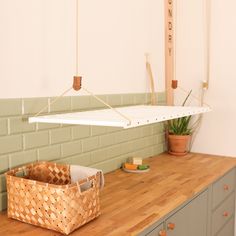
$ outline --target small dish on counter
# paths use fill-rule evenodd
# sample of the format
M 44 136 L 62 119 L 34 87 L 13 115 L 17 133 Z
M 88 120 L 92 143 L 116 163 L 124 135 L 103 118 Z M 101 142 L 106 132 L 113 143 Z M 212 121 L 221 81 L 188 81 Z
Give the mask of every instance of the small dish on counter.
M 137 165 L 129 163 L 124 163 L 122 166 L 123 171 L 130 173 L 145 173 L 149 171 L 150 169 L 149 165 L 144 165 L 146 164 L 141 165 Z

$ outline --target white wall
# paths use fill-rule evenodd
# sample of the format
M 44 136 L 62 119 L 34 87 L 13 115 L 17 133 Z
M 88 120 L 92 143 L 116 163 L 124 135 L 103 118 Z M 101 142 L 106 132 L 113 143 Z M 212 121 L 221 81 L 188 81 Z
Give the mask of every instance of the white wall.
M 213 110 L 211 113 L 204 115 L 203 123 L 194 142 L 192 151 L 204 153 L 232 156 L 236 157 L 236 145 L 235 141 L 236 123 L 236 107 L 235 103 L 236 99 L 236 62 L 235 58 L 236 52 L 236 35 L 235 31 L 236 25 L 236 17 L 235 13 L 236 5 L 236 0 L 214 0 L 212 3 L 212 18 L 211 51 L 210 59 L 211 61 L 211 71 L 210 86 L 204 101 L 211 105 Z M 178 27 L 178 52 L 177 75 L 181 85 L 188 89 L 194 88 L 194 94 L 199 94 L 200 83 L 204 75 L 204 70 L 203 36 L 203 28 L 202 30 L 203 20 L 202 5 L 203 1 L 195 0 L 187 1 L 179 0 Z M 180 100 L 184 96 L 178 91 L 175 96 Z
M 80 50 L 79 61 L 79 68 L 84 78 L 83 83 L 87 88 L 98 94 L 119 93 L 132 93 L 148 91 L 148 86 L 145 69 L 145 61 L 144 52 L 150 52 L 154 75 L 158 82 L 158 91 L 164 91 L 164 9 L 163 0 L 79 0 L 80 8 L 79 16 L 80 21 L 79 26 L 80 30 L 79 45 Z M 75 0 L 0 0 L 0 7 L 0 94 L 0 98 L 21 97 L 31 97 L 54 96 L 59 94 L 71 85 L 72 78 L 75 73 L 75 24 L 76 20 L 75 13 Z

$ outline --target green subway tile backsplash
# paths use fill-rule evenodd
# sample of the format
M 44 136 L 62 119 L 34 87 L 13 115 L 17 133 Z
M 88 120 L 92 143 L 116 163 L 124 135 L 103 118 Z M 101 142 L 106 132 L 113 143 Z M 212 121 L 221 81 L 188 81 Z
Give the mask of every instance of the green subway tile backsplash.
M 152 147 L 147 147 L 140 150 L 138 150 L 133 153 L 135 155 L 133 156 L 138 156 L 142 158 L 149 157 L 153 155 L 153 151 Z
M 139 138 L 143 137 L 143 127 L 139 127 L 137 128 L 132 128 L 127 130 L 128 136 L 128 140 L 136 139 Z
M 116 168 L 119 168 L 117 164 L 117 160 L 113 160 L 115 159 L 111 160 L 108 160 L 104 162 L 98 163 L 91 166 L 91 167 L 103 170 L 104 174 L 105 173 L 118 169 Z
M 160 144 L 153 146 L 153 155 L 159 154 L 162 153 L 166 150 L 166 146 L 163 142 L 162 144 Z
M 49 161 L 56 160 L 61 158 L 61 146 L 59 145 L 55 145 L 51 146 L 38 149 L 38 160 L 40 161 L 44 161 L 48 160 Z
M 122 104 L 122 96 L 120 94 L 116 94 L 114 95 L 108 95 L 107 98 L 107 103 L 112 106 L 121 106 Z
M 9 164 L 10 168 L 12 168 L 25 164 L 37 161 L 37 151 L 35 150 L 31 150 L 29 151 L 19 152 L 11 154 L 10 153 L 9 160 Z
M 30 124 L 22 119 L 22 117 L 14 117 L 9 119 L 10 134 L 12 134 L 28 132 L 34 131 L 36 128 L 36 124 L 34 123 Z
M 71 109 L 71 97 L 63 97 L 57 100 L 54 104 L 53 101 L 58 98 L 53 97 L 55 98 L 50 98 L 50 103 L 53 103 L 53 104 L 50 105 L 50 111 L 53 112 L 57 112 L 70 111 Z
M 23 146 L 22 135 L 13 135 L 11 136 L 4 136 L 0 137 L 0 155 L 2 154 L 14 152 L 22 150 Z
M 105 105 L 101 102 L 93 97 L 90 97 L 90 107 L 93 108 L 107 108 L 106 105 Z M 98 95 L 97 97 L 101 99 L 105 102 L 109 102 L 107 100 L 107 95 Z
M 115 143 L 120 143 L 125 142 L 130 140 L 130 136 L 129 135 L 130 131 L 127 129 L 123 130 L 122 130 L 118 132 L 112 133 L 113 136 L 111 137 L 114 138 L 114 141 L 111 141 Z M 106 142 L 104 142 L 104 145 L 106 145 Z M 134 129 L 138 129 L 140 128 L 136 128 Z
M 154 126 L 153 127 L 153 134 L 156 134 L 164 132 L 164 123 L 158 123 Z
M 81 153 L 82 151 L 82 145 L 81 140 L 77 141 L 76 141 L 62 144 L 62 156 L 63 158 L 66 157 Z
M 134 99 L 134 103 L 135 105 L 142 104 L 146 104 L 147 102 L 147 98 L 146 94 L 135 94 Z
M 123 128 L 119 127 L 107 127 L 107 133 L 117 132 L 123 130 Z
M 0 193 L 5 192 L 6 192 L 6 179 L 4 174 L 3 174 L 1 175 L 0 176 Z
M 83 152 L 86 152 L 94 150 L 98 148 L 99 146 L 99 137 L 91 137 L 93 138 L 89 138 L 82 140 L 82 148 Z
M 91 154 L 91 162 L 92 164 L 104 161 L 108 159 L 108 153 L 109 149 L 98 149 L 100 150 L 93 151 Z
M 0 193 L 0 211 L 5 210 L 7 207 L 7 194 L 5 191 L 4 193 Z
M 86 110 L 90 108 L 90 96 L 75 96 L 71 97 L 71 110 Z
M 22 115 L 22 99 L 0 99 L 0 117 L 7 116 L 13 116 Z
M 70 141 L 72 136 L 72 132 L 70 127 L 63 127 L 65 128 L 54 129 L 50 131 L 51 138 L 51 142 L 52 144 L 61 143 L 68 141 Z
M 77 155 L 67 158 L 63 159 L 60 161 L 58 162 L 63 163 L 64 163 L 72 165 L 78 165 L 89 166 L 91 163 L 90 157 L 90 153 L 86 153 L 88 154 L 83 154 Z
M 24 134 L 24 143 L 25 149 L 30 149 L 44 146 L 49 145 L 49 132 L 47 131 L 39 131 L 41 132 L 28 133 Z
M 151 129 L 153 129 L 152 126 L 144 126 L 142 132 L 143 130 L 143 137 L 148 136 L 149 136 L 151 132 L 152 135 L 153 130 Z
M 160 93 L 158 93 L 157 96 L 157 101 L 160 103 L 165 103 L 166 101 L 166 93 L 164 92 Z
M 2 173 L 8 170 L 9 168 L 9 158 L 6 154 L 5 156 L 0 156 L 0 173 Z
M 103 147 L 109 146 L 115 144 L 116 142 L 116 138 L 115 140 L 116 133 L 110 133 L 112 134 L 108 134 L 100 136 L 100 146 Z
M 128 106 L 136 104 L 135 103 L 135 94 L 123 94 L 122 97 L 122 105 L 124 106 Z
M 120 146 L 121 145 L 114 145 L 116 146 L 112 146 L 108 148 L 108 158 L 110 158 L 118 156 L 122 154 L 122 150 Z
M 12 168 L 31 162 L 46 160 L 70 164 L 84 165 L 102 169 L 105 173 L 120 168 L 121 164 L 129 158 L 135 155 L 144 158 L 161 153 L 165 150 L 164 133 L 164 127 L 163 123 L 159 123 L 130 129 L 125 129 L 113 127 L 86 126 L 78 125 L 42 124 L 28 124 L 27 120 L 22 120 L 22 114 L 26 116 L 35 114 L 45 106 L 47 105 L 50 98 L 25 98 L 21 99 L 0 99 L 0 210 L 6 209 L 6 189 L 5 178 L 3 173 Z M 74 97 L 63 97 L 51 107 L 51 112 L 74 112 L 74 111 L 105 108 L 105 105 L 90 96 L 76 96 Z M 139 93 L 137 94 L 122 94 L 100 95 L 98 96 L 113 106 L 146 104 L 150 99 L 150 95 L 145 93 Z M 162 105 L 165 101 L 165 93 L 158 93 L 158 100 Z M 47 108 L 44 113 L 48 112 Z
M 36 114 L 44 108 L 45 108 L 42 112 L 41 114 L 46 113 L 48 113 L 48 106 L 47 108 L 49 98 L 25 98 L 23 99 L 24 109 L 24 114 L 30 115 L 29 114 L 33 115 Z
M 60 127 L 60 124 L 53 124 L 41 123 L 37 123 L 36 126 L 38 130 L 45 130 L 49 129 L 58 128 Z
M 6 119 L 0 119 L 0 136 L 5 135 L 9 134 L 8 133 L 8 120 Z
M 95 136 L 104 134 L 108 132 L 108 127 L 104 126 L 91 126 L 91 136 Z
M 74 140 L 79 139 L 86 138 L 90 136 L 90 128 L 89 126 L 85 126 L 77 125 L 79 126 L 74 126 L 72 129 L 72 139 Z

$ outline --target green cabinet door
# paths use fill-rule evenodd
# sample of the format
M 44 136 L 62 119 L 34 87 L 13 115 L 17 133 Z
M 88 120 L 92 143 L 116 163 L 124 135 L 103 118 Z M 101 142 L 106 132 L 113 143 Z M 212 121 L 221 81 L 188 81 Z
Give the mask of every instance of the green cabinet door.
M 171 216 L 166 220 L 167 234 L 169 236 L 206 236 L 207 234 L 207 212 L 208 196 L 208 192 L 206 189 L 206 191 L 202 193 L 194 199 L 181 209 Z M 170 229 L 171 227 L 172 225 L 172 229 Z
M 234 218 L 231 218 L 229 222 L 223 227 L 218 234 L 215 235 L 217 236 L 234 236 Z

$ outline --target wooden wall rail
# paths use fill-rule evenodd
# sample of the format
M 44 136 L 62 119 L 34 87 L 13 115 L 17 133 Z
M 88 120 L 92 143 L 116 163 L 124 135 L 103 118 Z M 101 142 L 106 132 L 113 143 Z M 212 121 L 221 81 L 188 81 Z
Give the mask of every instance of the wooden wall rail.
M 171 84 L 172 86 L 172 81 L 174 78 L 174 45 L 174 36 L 175 38 L 174 31 L 174 0 L 164 0 L 165 14 L 165 77 L 166 95 L 167 105 L 173 105 L 174 101 L 173 90 Z

